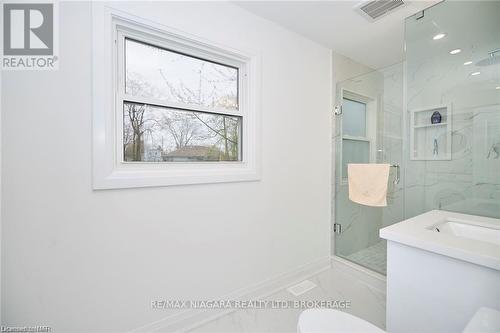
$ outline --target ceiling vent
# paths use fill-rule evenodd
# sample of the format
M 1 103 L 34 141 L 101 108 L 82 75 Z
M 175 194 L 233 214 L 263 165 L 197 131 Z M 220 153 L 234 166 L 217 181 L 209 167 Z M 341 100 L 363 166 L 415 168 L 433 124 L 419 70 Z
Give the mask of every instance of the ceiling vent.
M 406 4 L 403 0 L 374 0 L 370 1 L 364 1 L 354 8 L 361 13 L 364 17 L 373 22 L 379 19 L 398 8 Z

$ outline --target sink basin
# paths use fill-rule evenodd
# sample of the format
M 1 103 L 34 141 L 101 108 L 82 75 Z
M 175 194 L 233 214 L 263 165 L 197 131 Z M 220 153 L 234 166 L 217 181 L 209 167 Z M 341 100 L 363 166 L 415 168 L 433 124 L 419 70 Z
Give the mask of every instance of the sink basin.
M 452 235 L 457 237 L 464 238 L 486 242 L 491 243 L 496 245 L 500 245 L 500 229 L 497 229 L 485 226 L 478 225 L 473 222 L 468 221 L 464 221 L 452 218 L 446 218 L 445 220 L 432 226 L 430 229 L 436 232 Z
M 500 272 L 500 219 L 481 216 L 477 216 L 447 211 L 433 210 L 387 227 L 380 229 L 380 237 L 389 241 L 416 248 L 494 269 Z

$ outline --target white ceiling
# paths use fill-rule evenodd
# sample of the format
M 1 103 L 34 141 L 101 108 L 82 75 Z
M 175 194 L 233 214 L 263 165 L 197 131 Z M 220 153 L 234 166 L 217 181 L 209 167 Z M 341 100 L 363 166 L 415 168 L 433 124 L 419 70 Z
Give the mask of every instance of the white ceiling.
M 275 22 L 310 39 L 318 42 L 350 58 L 375 69 L 382 68 L 402 61 L 403 57 L 404 23 L 405 18 L 436 3 L 441 0 L 423 0 L 419 1 L 405 1 L 406 5 L 398 8 L 391 13 L 374 22 L 370 22 L 352 8 L 362 1 L 237 1 L 235 4 L 255 14 Z

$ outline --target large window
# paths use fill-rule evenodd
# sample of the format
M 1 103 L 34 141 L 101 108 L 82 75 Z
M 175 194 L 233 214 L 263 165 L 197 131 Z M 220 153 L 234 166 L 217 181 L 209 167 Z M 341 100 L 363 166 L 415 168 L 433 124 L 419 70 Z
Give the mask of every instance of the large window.
M 238 68 L 224 65 L 176 52 L 154 45 L 124 37 L 124 56 L 119 58 L 124 60 L 124 71 L 125 79 L 123 83 L 124 94 L 121 100 L 123 107 L 123 162 L 186 162 L 209 161 L 237 161 L 241 160 L 240 149 L 242 116 L 239 112 L 238 93 L 239 89 Z
M 234 50 L 227 50 L 192 36 L 169 31 L 163 26 L 110 10 L 102 9 L 94 18 L 95 26 L 112 26 L 111 34 L 94 32 L 94 121 L 94 188 L 153 186 L 251 180 L 259 179 L 258 162 L 258 149 L 257 66 L 257 58 Z M 107 93 L 113 96 L 111 104 Z

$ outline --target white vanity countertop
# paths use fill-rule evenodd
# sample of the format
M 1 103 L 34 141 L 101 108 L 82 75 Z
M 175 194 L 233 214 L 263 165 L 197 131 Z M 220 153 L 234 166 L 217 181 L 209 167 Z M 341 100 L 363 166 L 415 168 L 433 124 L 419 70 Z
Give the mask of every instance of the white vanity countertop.
M 492 243 L 466 238 L 459 237 L 441 232 L 433 231 L 433 226 L 448 219 L 452 219 L 462 223 L 485 227 L 493 229 L 500 229 L 500 219 L 470 215 L 438 210 L 434 210 L 384 228 L 380 230 L 380 237 L 384 239 L 432 252 L 495 269 L 500 271 L 500 246 Z

